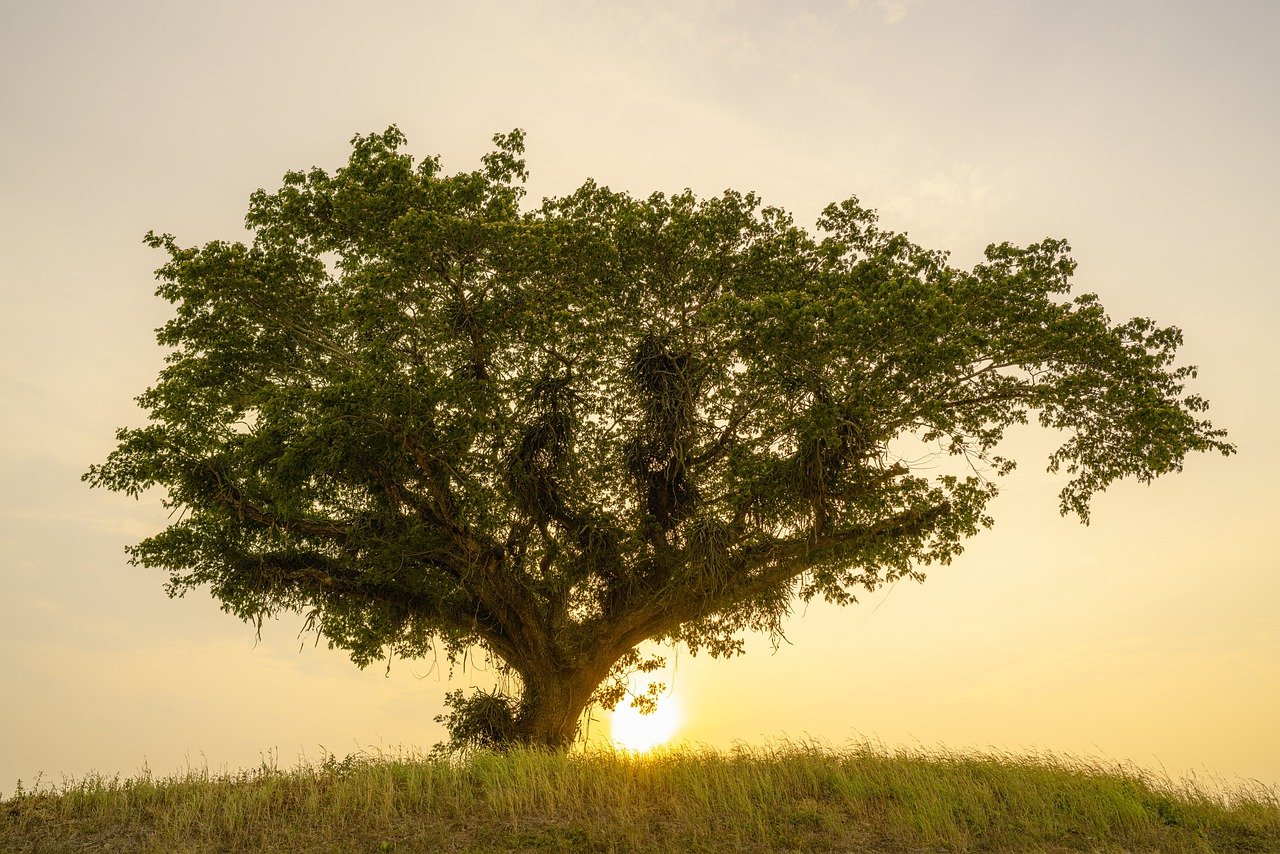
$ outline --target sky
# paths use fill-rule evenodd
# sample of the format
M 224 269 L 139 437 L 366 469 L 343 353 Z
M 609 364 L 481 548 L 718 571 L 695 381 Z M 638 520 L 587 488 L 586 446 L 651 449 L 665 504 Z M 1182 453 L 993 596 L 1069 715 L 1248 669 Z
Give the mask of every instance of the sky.
M 671 650 L 665 674 L 687 743 L 719 747 L 797 739 L 928 749 L 1057 752 L 1204 780 L 1280 782 L 1280 558 L 1275 539 L 1280 463 L 1280 275 L 1275 260 L 1280 180 L 1280 3 L 1258 2 L 936 0 L 593 2 L 88 2 L 0 0 L 0 795 L 22 781 L 206 767 L 215 771 L 373 749 L 428 748 L 444 735 L 434 719 L 449 688 L 493 685 L 493 670 L 421 660 L 359 670 L 342 655 L 299 636 L 300 620 L 283 617 L 256 634 L 200 592 L 168 600 L 160 573 L 129 566 L 123 549 L 168 524 L 159 502 L 88 490 L 79 476 L 112 449 L 114 429 L 146 422 L 133 401 L 163 366 L 154 333 L 171 308 L 153 294 L 160 255 L 141 243 L 148 229 L 174 233 L 183 245 L 242 238 L 248 195 L 296 168 L 341 166 L 353 135 L 400 126 L 415 156 L 441 155 L 446 171 L 474 169 L 494 133 L 526 129 L 530 200 L 569 193 L 588 178 L 630 192 L 752 190 L 811 224 L 824 204 L 856 195 L 890 227 L 971 267 L 988 243 L 1067 237 L 1079 264 L 1075 290 L 1096 292 L 1115 319 L 1144 315 L 1185 330 L 1184 360 L 1201 368 L 1195 386 L 1240 453 L 1189 459 L 1184 473 L 1145 485 L 1120 483 L 1096 500 L 1090 527 L 1057 515 L 1058 476 L 1043 472 L 1055 436 L 1031 427 L 1011 435 L 1008 452 L 1022 462 L 991 509 L 997 521 L 952 564 L 872 594 L 851 608 L 798 604 L 782 643 L 752 636 L 745 656 L 722 662 Z

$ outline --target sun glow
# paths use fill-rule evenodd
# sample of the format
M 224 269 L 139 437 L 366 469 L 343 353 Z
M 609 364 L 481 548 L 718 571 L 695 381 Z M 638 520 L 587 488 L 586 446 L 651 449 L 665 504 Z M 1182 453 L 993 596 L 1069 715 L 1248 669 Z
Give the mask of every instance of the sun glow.
M 623 750 L 642 752 L 650 750 L 667 742 L 675 734 L 683 720 L 682 711 L 674 695 L 666 694 L 659 699 L 655 710 L 649 714 L 641 714 L 639 710 L 629 705 L 629 699 L 624 699 L 613 712 L 610 723 L 610 735 L 615 745 Z M 642 685 L 638 687 L 642 692 L 647 685 Z

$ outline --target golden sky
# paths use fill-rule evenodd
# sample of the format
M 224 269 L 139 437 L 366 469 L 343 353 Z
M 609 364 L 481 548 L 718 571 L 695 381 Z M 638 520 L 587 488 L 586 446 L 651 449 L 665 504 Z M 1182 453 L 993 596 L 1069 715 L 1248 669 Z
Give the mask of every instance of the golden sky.
M 115 427 L 141 423 L 133 402 L 162 366 L 152 330 L 168 317 L 151 277 L 161 258 L 140 241 L 147 229 L 172 232 L 185 244 L 239 236 L 249 193 L 294 168 L 340 166 L 352 135 L 400 125 L 416 155 L 441 154 L 446 170 L 472 169 L 494 132 L 526 128 L 532 198 L 572 191 L 587 177 L 629 191 L 753 189 L 810 224 L 825 203 L 856 194 L 891 227 L 970 266 L 987 243 L 1067 237 L 1079 262 L 1077 290 L 1098 292 L 1114 318 L 1143 314 L 1186 331 L 1185 359 L 1202 367 L 1197 386 L 1241 453 L 1191 459 L 1184 474 L 1146 486 L 1122 483 L 1097 500 L 1090 528 L 1057 517 L 1058 480 L 1042 471 L 1054 438 L 1031 428 L 1012 437 L 1020 465 L 992 510 L 997 522 L 955 562 L 845 608 L 799 606 L 781 647 L 753 637 L 747 656 L 723 663 L 676 653 L 666 676 L 681 698 L 685 739 L 718 746 L 788 737 L 912 746 L 1072 752 L 1169 771 L 1280 784 L 1280 497 L 1280 275 L 1275 258 L 1280 219 L 1279 5 L 1272 2 L 885 0 L 850 2 L 339 2 L 105 3 L 46 0 L 0 6 L 0 741 L 0 794 L 33 777 L 198 766 L 240 768 L 273 751 L 283 762 L 366 746 L 429 746 L 443 735 L 433 719 L 449 686 L 491 685 L 492 673 L 413 661 L 359 671 L 339 654 L 298 642 L 296 619 L 265 625 L 261 640 L 203 596 L 167 601 L 158 575 L 128 566 L 122 548 L 167 524 L 158 503 L 87 490 L 78 476 L 110 450 Z

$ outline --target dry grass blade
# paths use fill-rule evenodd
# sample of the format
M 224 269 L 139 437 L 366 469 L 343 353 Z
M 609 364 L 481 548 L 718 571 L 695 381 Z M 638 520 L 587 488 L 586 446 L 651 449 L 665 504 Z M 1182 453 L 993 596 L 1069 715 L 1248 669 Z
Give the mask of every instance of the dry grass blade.
M 269 762 L 255 770 L 219 776 L 200 769 L 157 781 L 148 772 L 132 779 L 93 777 L 23 792 L 0 804 L 0 850 L 16 852 L 87 850 L 131 852 L 190 851 L 699 851 L 1280 851 L 1280 791 L 1262 785 L 1233 789 L 1157 779 L 1138 770 L 1049 755 L 1024 756 L 908 751 L 893 752 L 863 744 L 836 751 L 806 743 L 725 752 L 676 750 L 641 756 L 589 751 L 565 756 L 538 752 L 478 753 L 454 763 L 405 753 L 332 757 L 285 772 Z

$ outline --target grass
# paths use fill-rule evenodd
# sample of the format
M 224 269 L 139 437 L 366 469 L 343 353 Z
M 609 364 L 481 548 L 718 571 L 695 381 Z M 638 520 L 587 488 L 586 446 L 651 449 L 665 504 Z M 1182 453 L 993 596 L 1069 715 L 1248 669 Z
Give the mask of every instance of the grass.
M 267 761 L 259 769 L 224 776 L 197 770 L 159 780 L 145 773 L 131 779 L 93 777 L 37 787 L 0 803 L 0 852 L 110 851 L 152 852 L 331 851 L 335 852 L 636 851 L 993 851 L 1280 852 L 1280 791 L 1260 785 L 1232 790 L 1158 780 L 1140 771 L 1069 758 L 885 750 L 865 745 L 842 750 L 789 744 L 724 752 L 678 750 L 637 757 L 609 752 L 480 754 L 453 763 L 409 754 L 364 754 L 282 770 Z

